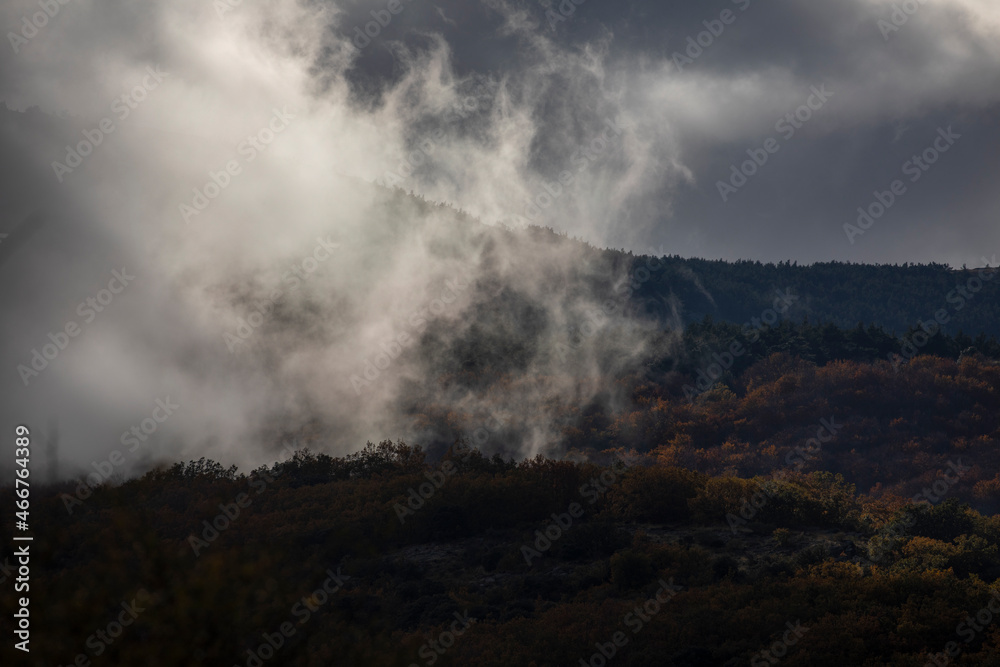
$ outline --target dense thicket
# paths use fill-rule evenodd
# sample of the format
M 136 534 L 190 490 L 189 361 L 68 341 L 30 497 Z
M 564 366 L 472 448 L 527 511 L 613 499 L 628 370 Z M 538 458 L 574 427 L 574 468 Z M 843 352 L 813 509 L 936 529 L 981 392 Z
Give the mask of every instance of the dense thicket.
M 957 269 L 941 264 L 872 265 L 832 262 L 802 266 L 788 262 L 775 264 L 752 261 L 727 262 L 719 260 L 687 259 L 674 256 L 659 259 L 665 268 L 652 272 L 652 278 L 637 290 L 641 299 L 648 299 L 654 309 L 657 300 L 669 299 L 673 295 L 682 303 L 684 323 L 697 322 L 707 315 L 729 322 L 742 323 L 758 317 L 773 305 L 778 293 L 789 292 L 797 297 L 790 310 L 791 318 L 846 328 L 872 324 L 901 336 L 920 322 L 933 320 L 938 311 L 944 310 L 948 321 L 944 325 L 945 333 L 956 334 L 961 331 L 1000 335 L 1000 275 L 979 269 L 998 266 L 995 257 L 986 258 L 974 269 Z M 646 266 L 651 258 L 639 257 L 632 259 L 634 267 Z
M 957 626 L 988 605 L 997 575 L 1000 519 L 985 517 L 952 500 L 920 505 L 861 497 L 842 478 L 828 473 L 790 474 L 782 479 L 712 477 L 627 456 L 613 468 L 541 459 L 517 463 L 457 450 L 430 466 L 418 448 L 384 441 L 346 459 L 300 451 L 293 459 L 244 474 L 204 460 L 153 472 L 117 487 L 104 486 L 69 515 L 62 494 L 73 494 L 72 485 L 36 491 L 31 589 L 37 642 L 16 664 L 65 665 L 82 653 L 95 665 L 257 665 L 249 656 L 286 623 L 294 630 L 266 665 L 428 665 L 514 665 L 559 666 L 580 664 L 623 631 L 629 642 L 617 650 L 614 664 L 732 665 L 752 663 L 796 626 L 801 633 L 782 661 L 789 665 L 914 665 L 958 641 L 967 664 L 996 664 L 1000 626 L 984 622 L 967 643 Z M 96 639 L 136 596 L 143 612 L 108 645 Z M 441 636 L 455 629 L 455 614 L 477 620 L 459 637 Z M 410 496 L 425 484 L 426 500 L 408 506 Z M 4 586 L 0 603 L 13 606 L 12 589 Z M 1 648 L 5 663 L 13 659 L 10 641 Z M 4 519 L 4 545 L 9 544 L 10 522 Z M 642 606 L 659 593 L 664 604 Z

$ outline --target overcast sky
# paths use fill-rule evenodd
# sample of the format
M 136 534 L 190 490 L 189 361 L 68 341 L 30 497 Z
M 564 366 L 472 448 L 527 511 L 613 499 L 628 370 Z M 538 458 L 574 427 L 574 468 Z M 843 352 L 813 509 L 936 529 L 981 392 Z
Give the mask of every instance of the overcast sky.
M 604 246 L 685 256 L 772 261 L 940 262 L 977 267 L 996 255 L 1000 241 L 997 178 L 1000 155 L 1000 6 L 991 0 L 933 0 L 892 3 L 879 0 L 693 2 L 449 0 L 294 2 L 68 0 L 67 4 L 8 0 L 0 9 L 5 38 L 0 66 L 0 188 L 4 201 L 0 242 L 0 278 L 10 287 L 2 297 L 4 422 L 61 420 L 64 447 L 100 454 L 128 427 L 141 422 L 169 392 L 182 401 L 186 419 L 166 422 L 158 436 L 162 448 L 174 437 L 223 440 L 230 453 L 252 415 L 274 407 L 274 382 L 319 388 L 314 359 L 278 379 L 259 368 L 250 372 L 219 351 L 220 327 L 235 325 L 249 282 L 310 255 L 321 237 L 344 248 L 332 280 L 354 314 L 352 351 L 386 327 L 377 301 L 352 302 L 359 289 L 410 302 L 442 275 L 416 276 L 428 257 L 412 247 L 379 248 L 397 267 L 389 272 L 367 260 L 365 181 L 394 184 L 471 212 L 488 223 L 532 220 Z M 15 371 L 71 322 L 85 330 L 38 378 Z M 137 277 L 90 318 L 86 299 L 99 297 L 121 271 Z M 344 376 L 353 357 L 328 355 L 326 371 Z
M 526 185 L 527 202 L 486 192 L 482 178 L 450 173 L 447 166 L 424 170 L 411 186 L 489 217 L 525 213 L 532 193 L 569 166 L 572 154 L 593 140 L 604 117 L 622 116 L 630 123 L 633 145 L 622 160 L 603 158 L 592 166 L 609 183 L 595 206 L 587 192 L 560 199 L 541 220 L 603 244 L 639 249 L 650 245 L 680 255 L 764 260 L 975 263 L 997 243 L 995 180 L 998 140 L 998 7 L 987 0 L 928 0 L 894 13 L 893 3 L 870 0 L 818 3 L 791 0 L 719 2 L 474 2 L 402 0 L 396 15 L 379 1 L 335 3 L 306 34 L 296 25 L 268 37 L 310 49 L 324 43 L 309 71 L 318 100 L 343 76 L 350 82 L 354 109 L 387 103 L 376 93 L 418 75 L 453 83 L 478 78 L 508 87 L 529 135 L 492 127 L 496 161 L 508 161 Z M 247 7 L 209 6 L 200 25 L 182 29 L 172 8 L 72 0 L 26 41 L 19 38 L 38 4 L 25 0 L 4 3 L 2 22 L 10 30 L 0 93 L 9 106 L 93 117 L 148 64 L 172 70 L 174 87 L 204 85 L 230 67 L 233 75 L 216 94 L 223 105 L 228 91 L 246 95 L 247 74 L 233 45 L 233 26 L 249 21 Z M 193 99 L 185 117 L 171 103 L 152 98 L 141 114 L 159 118 L 144 127 L 199 135 L 195 118 L 205 113 Z M 906 192 L 863 236 L 843 229 L 899 178 Z M 934 145 L 939 129 L 950 127 L 961 139 L 915 182 L 903 165 Z M 771 137 L 778 149 L 736 192 L 719 184 L 733 185 L 733 175 Z M 331 156 L 341 171 L 374 180 L 379 166 L 348 164 Z M 403 111 L 396 134 L 420 133 L 420 115 Z M 833 94 L 817 110 L 801 111 L 815 85 Z M 778 120 L 799 110 L 800 121 L 776 127 Z M 344 54 L 348 38 L 365 48 Z M 31 209 L 31 201 L 21 202 L 15 193 L 15 210 Z
M 364 51 L 361 67 L 374 76 L 403 71 L 390 55 L 396 39 L 415 49 L 426 46 L 430 34 L 442 36 L 452 52 L 455 69 L 532 81 L 536 135 L 532 147 L 539 178 L 552 177 L 561 166 L 545 160 L 555 134 L 569 147 L 587 140 L 585 121 L 593 109 L 612 108 L 628 117 L 649 153 L 628 202 L 606 218 L 550 215 L 553 224 L 585 226 L 593 241 L 638 248 L 650 244 L 681 255 L 764 260 L 979 263 L 984 250 L 996 249 L 1000 227 L 995 183 L 998 149 L 997 103 L 1000 90 L 999 6 L 989 0 L 933 0 L 905 5 L 913 14 L 893 13 L 893 3 L 867 0 L 820 3 L 797 0 L 719 2 L 583 2 L 563 21 L 545 13 L 575 6 L 554 1 L 517 5 L 459 2 L 413 3 Z M 843 229 L 898 178 L 907 186 L 904 195 L 863 235 L 850 235 Z M 773 136 L 779 149 L 742 188 L 723 199 L 718 186 Z M 935 144 L 939 128 L 950 128 L 962 138 L 916 181 L 902 171 L 906 162 Z M 807 103 L 814 86 L 825 86 L 833 95 L 798 128 L 775 124 Z M 342 33 L 356 35 L 372 3 L 359 3 L 344 20 Z

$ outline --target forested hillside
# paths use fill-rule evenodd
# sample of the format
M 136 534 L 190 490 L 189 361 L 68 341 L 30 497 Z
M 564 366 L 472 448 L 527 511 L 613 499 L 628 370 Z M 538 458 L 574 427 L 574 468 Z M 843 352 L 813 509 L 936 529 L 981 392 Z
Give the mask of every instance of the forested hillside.
M 406 382 L 395 407 L 412 423 L 417 442 L 385 441 L 341 458 L 325 453 L 338 436 L 336 424 L 320 418 L 272 430 L 272 445 L 281 460 L 245 473 L 209 460 L 163 464 L 134 479 L 87 477 L 32 489 L 32 603 L 45 624 L 26 664 L 221 665 L 475 665 L 555 667 L 566 665 L 680 666 L 793 665 L 913 665 L 959 646 L 966 664 L 995 664 L 1000 630 L 990 623 L 964 621 L 993 605 L 1000 550 L 1000 348 L 994 338 L 914 330 L 899 338 L 874 325 L 846 327 L 794 320 L 795 299 L 761 294 L 759 319 L 708 317 L 681 329 L 676 315 L 640 307 L 647 259 L 592 250 L 595 264 L 574 267 L 581 290 L 608 298 L 605 315 L 584 314 L 548 346 L 538 333 L 551 326 L 536 301 L 485 273 L 464 289 L 491 295 L 476 305 L 476 317 L 462 327 L 431 321 L 411 348 L 426 372 L 422 383 Z M 576 243 L 544 230 L 489 232 L 511 244 Z M 537 397 L 541 404 L 524 413 L 509 410 L 510 396 Z M 644 342 L 623 359 L 605 337 Z M 6 579 L 14 577 L 14 555 L 5 546 L 0 559 Z M 542 433 L 544 456 L 523 455 Z M 7 515 L 2 527 L 6 546 L 15 527 Z M 13 588 L 4 587 L 0 601 L 14 607 Z M 485 240 L 483 260 L 490 267 L 491 240 Z M 630 276 L 617 286 L 607 275 Z
M 1000 4 L 995 0 L 720 0 L 716 3 L 637 0 L 156 0 L 125 2 L 3 0 L 0 9 L 10 50 L 0 62 L 0 444 L 0 667 L 1000 667 L 1000 135 Z
M 684 316 L 687 323 L 700 320 L 705 315 L 737 323 L 748 321 L 772 307 L 776 291 L 789 291 L 798 297 L 792 311 L 796 318 L 806 318 L 815 323 L 829 323 L 846 329 L 859 324 L 872 324 L 901 335 L 921 321 L 933 320 L 937 311 L 944 310 L 949 318 L 942 328 L 949 333 L 1000 335 L 1000 281 L 993 280 L 998 264 L 995 256 L 989 256 L 978 267 L 957 269 L 943 265 L 866 265 L 837 262 L 800 266 L 787 262 L 775 265 L 751 261 L 728 262 L 664 257 L 665 270 L 639 291 L 643 298 L 662 298 L 674 293 L 685 306 Z
M 696 667 L 770 664 L 769 656 L 795 666 L 914 665 L 958 642 L 967 664 L 994 665 L 1000 629 L 975 617 L 994 603 L 1000 524 L 950 499 L 918 502 L 860 495 L 837 474 L 792 472 L 778 479 L 704 475 L 625 453 L 607 466 L 545 460 L 513 462 L 458 446 L 433 463 L 417 448 L 385 441 L 344 459 L 300 451 L 290 459 L 244 474 L 204 459 L 156 471 L 117 487 L 102 486 L 78 504 L 67 504 L 73 483 L 37 491 L 33 520 L 46 537 L 32 546 L 32 610 L 43 610 L 45 642 L 36 644 L 25 664 L 220 665 L 421 665 L 552 666 L 601 664 L 601 654 L 630 667 L 660 664 Z M 11 587 L 4 587 L 0 601 L 13 604 Z M 6 661 L 12 650 L 8 641 L 0 651 Z
M 641 253 L 597 249 L 549 230 L 530 226 L 522 231 L 536 243 L 554 244 L 565 243 L 585 245 L 591 252 L 591 265 L 606 265 L 614 278 L 616 294 L 626 291 L 626 282 L 632 289 L 633 307 L 667 320 L 677 315 L 685 325 L 700 321 L 705 317 L 741 324 L 762 316 L 783 295 L 792 295 L 785 315 L 793 321 L 835 325 L 840 328 L 874 325 L 899 336 L 927 321 L 933 321 L 937 312 L 946 311 L 942 331 L 953 334 L 1000 336 L 1000 280 L 995 280 L 1000 264 L 995 253 L 986 254 L 975 267 L 951 267 L 941 264 L 878 265 L 832 262 L 805 265 L 789 262 L 775 264 L 749 260 L 731 261 L 663 256 L 663 250 Z M 410 198 L 397 189 L 394 196 Z M 470 223 L 475 223 L 470 216 L 460 216 Z M 421 201 L 425 209 L 433 205 Z

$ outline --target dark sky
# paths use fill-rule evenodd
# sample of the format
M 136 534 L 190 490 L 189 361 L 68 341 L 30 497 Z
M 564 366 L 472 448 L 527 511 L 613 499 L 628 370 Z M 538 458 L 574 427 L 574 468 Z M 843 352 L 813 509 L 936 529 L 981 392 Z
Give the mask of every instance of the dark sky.
M 636 247 L 650 244 L 686 256 L 814 261 L 982 263 L 998 246 L 996 175 L 1000 157 L 998 11 L 994 2 L 923 2 L 912 16 L 893 15 L 892 3 L 864 0 L 824 3 L 791 0 L 722 2 L 584 2 L 564 20 L 546 19 L 546 12 L 561 7 L 554 1 L 535 3 L 412 2 L 365 50 L 352 79 L 360 91 L 404 77 L 406 68 L 390 52 L 401 42 L 412 49 L 427 48 L 429 34 L 441 36 L 451 50 L 457 72 L 487 74 L 528 84 L 539 134 L 533 141 L 532 165 L 543 179 L 560 167 L 548 161 L 546 134 L 558 134 L 564 151 L 593 108 L 613 108 L 627 115 L 650 154 L 640 193 L 616 212 L 628 220 L 594 220 L 588 231 L 594 241 Z M 907 185 L 905 194 L 863 235 L 849 234 L 843 225 L 856 222 L 858 207 L 867 207 L 898 178 Z M 740 190 L 723 201 L 718 185 L 773 136 L 781 147 Z M 903 165 L 932 146 L 940 128 L 950 128 L 962 138 L 914 183 Z M 834 95 L 792 135 L 775 130 L 777 121 L 807 102 L 813 86 L 825 85 Z M 355 3 L 342 22 L 344 35 L 364 25 L 376 3 Z M 553 214 L 551 223 L 571 225 Z
M 452 200 L 488 218 L 523 213 L 532 194 L 566 167 L 574 152 L 594 138 L 604 119 L 619 115 L 630 123 L 629 138 L 616 154 L 591 164 L 603 205 L 564 197 L 547 211 L 542 222 L 583 235 L 595 243 L 713 258 L 814 261 L 835 259 L 871 262 L 932 261 L 977 264 L 997 247 L 995 178 L 998 155 L 998 8 L 986 0 L 940 0 L 921 3 L 911 16 L 893 15 L 892 3 L 866 0 L 820 3 L 792 0 L 713 2 L 533 2 L 400 0 L 399 14 L 389 14 L 387 2 L 313 3 L 329 10 L 311 38 L 325 44 L 309 71 L 318 89 L 346 78 L 355 112 L 387 104 L 385 95 L 420 80 L 422 103 L 428 102 L 427 76 L 463 90 L 482 80 L 503 88 L 526 135 L 509 133 L 495 116 L 454 136 L 481 148 L 492 147 L 521 181 L 522 199 L 481 192 L 483 184 L 448 172 L 447 165 L 423 169 L 412 185 L 434 197 Z M 46 111 L 87 114 L 88 80 L 110 84 L 129 63 L 172 63 L 206 79 L 185 39 L 211 40 L 210 24 L 229 25 L 248 15 L 243 4 L 215 19 L 196 36 L 176 29 L 171 12 L 154 5 L 143 10 L 112 1 L 99 7 L 69 5 L 3 61 L 1 95 L 18 110 L 36 104 Z M 932 146 L 939 129 L 951 127 L 962 139 L 915 183 L 902 173 L 906 162 Z M 863 235 L 843 229 L 898 178 L 907 185 L 905 194 Z M 780 146 L 745 184 L 724 199 L 719 187 L 773 136 Z M 822 85 L 833 94 L 792 136 L 776 130 L 776 123 L 808 102 L 812 87 Z M 400 118 L 400 133 L 416 143 L 429 125 L 416 113 Z M 26 1 L 5 4 L 4 23 L 15 27 L 34 5 Z M 342 168 L 370 180 L 378 176 L 363 168 Z M 20 187 L 12 195 L 18 213 L 32 206 L 19 201 Z M 365 47 L 344 55 L 348 38 Z M 366 29 L 379 34 L 368 43 L 357 36 Z

